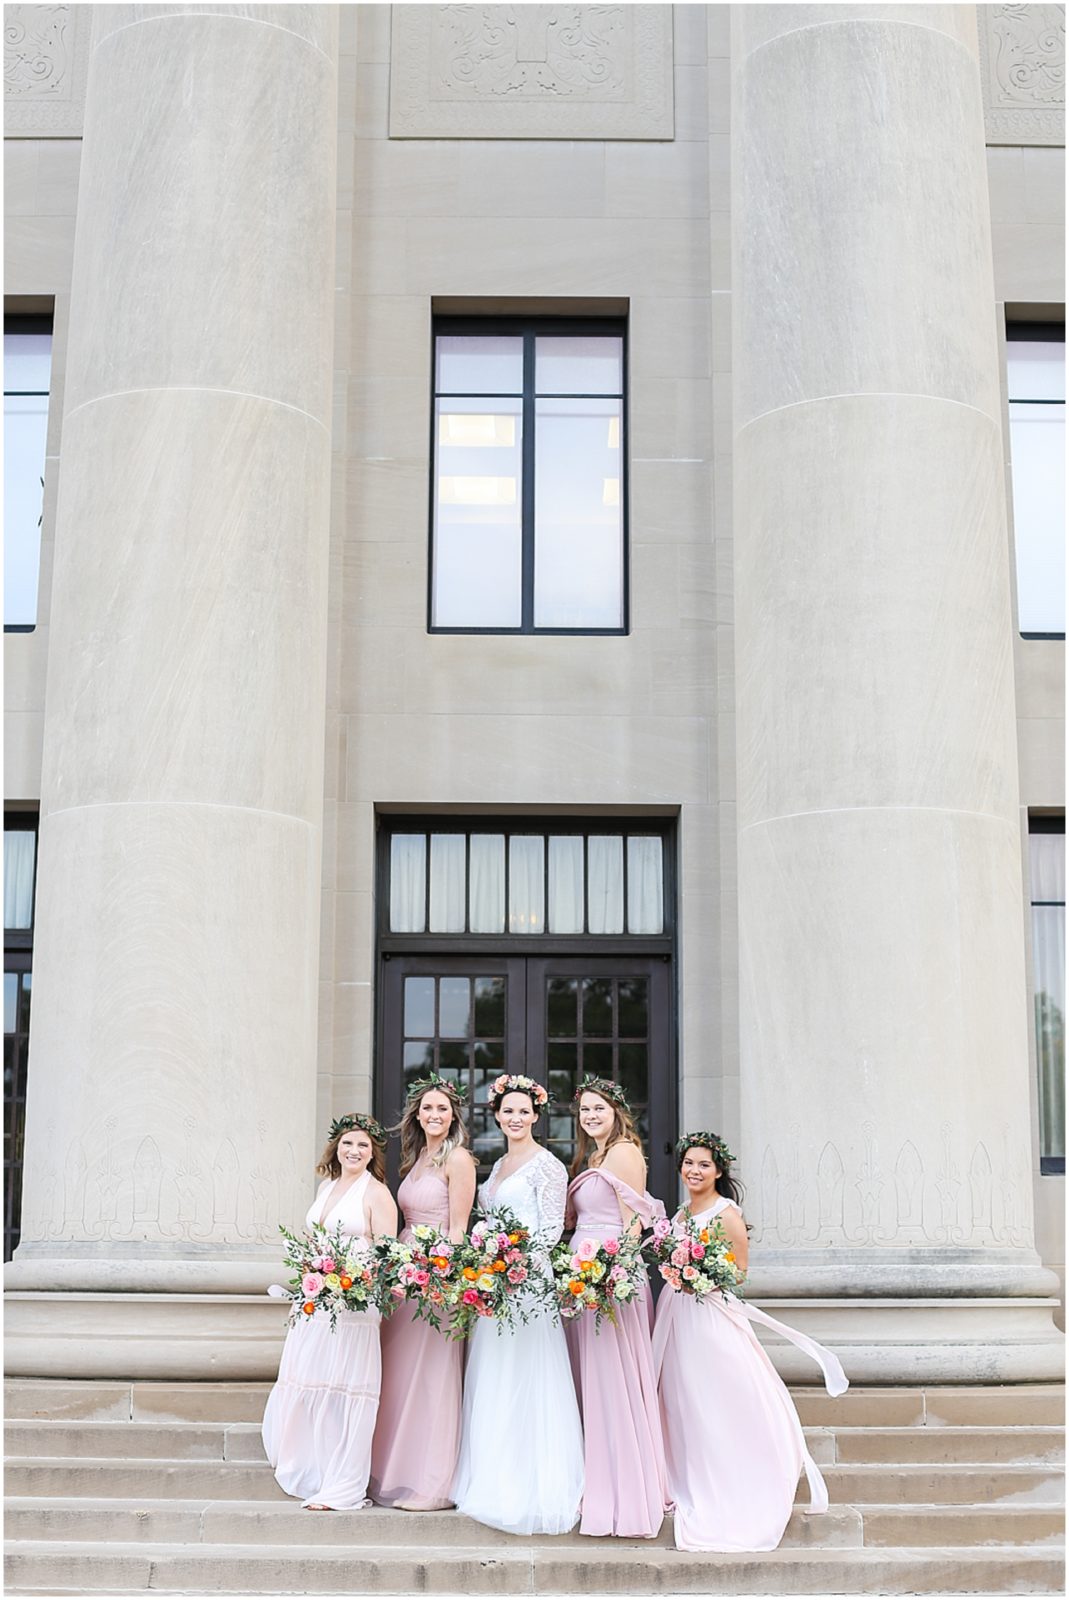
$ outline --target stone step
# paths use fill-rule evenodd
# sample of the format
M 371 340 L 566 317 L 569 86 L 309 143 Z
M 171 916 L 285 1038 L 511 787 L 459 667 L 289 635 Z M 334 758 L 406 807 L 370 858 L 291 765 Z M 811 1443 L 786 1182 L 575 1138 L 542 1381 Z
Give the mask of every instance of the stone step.
M 208 1460 L 129 1460 L 37 1457 L 9 1459 L 6 1469 L 6 1494 L 15 1496 L 86 1497 L 129 1497 L 155 1499 L 284 1500 L 284 1496 L 265 1462 Z M 832 1503 L 847 1505 L 882 1504 L 1058 1504 L 1063 1489 L 1063 1471 L 1057 1464 L 910 1463 L 854 1463 L 822 1467 Z
M 316 1546 L 302 1552 L 298 1565 L 291 1554 L 254 1545 L 224 1547 L 165 1545 L 147 1550 L 117 1543 L 105 1551 L 91 1544 L 29 1542 L 13 1544 L 7 1558 L 7 1594 L 69 1592 L 72 1571 L 78 1572 L 80 1593 L 249 1594 L 323 1593 L 392 1594 L 711 1594 L 863 1594 L 1062 1593 L 1062 1565 L 1056 1553 L 1041 1549 L 782 1550 L 754 1555 L 711 1555 L 679 1552 L 641 1543 L 562 1543 L 552 1547 L 397 1550 L 363 1545 L 355 1561 L 352 1545 Z
M 356 1546 L 407 1548 L 416 1542 L 427 1551 L 442 1547 L 500 1546 L 517 1550 L 532 1545 L 558 1547 L 562 1538 L 548 1535 L 516 1537 L 485 1526 L 454 1511 L 427 1512 L 417 1515 L 374 1506 L 355 1511 L 334 1512 L 327 1520 L 303 1510 L 297 1501 L 287 1500 L 284 1504 L 222 1501 L 135 1501 L 131 1504 L 110 1499 L 39 1499 L 10 1497 L 5 1503 L 5 1530 L 9 1540 L 123 1543 L 136 1546 L 182 1543 L 306 1546 L 314 1542 L 321 1528 L 329 1524 L 331 1541 Z M 851 1506 L 831 1506 L 827 1513 L 815 1515 L 796 1509 L 785 1533 L 782 1547 L 860 1548 L 862 1541 L 862 1514 Z M 667 1548 L 672 1546 L 672 1522 L 668 1517 L 653 1544 Z M 612 1545 L 612 1540 L 590 1540 L 590 1544 Z
M 1065 1387 L 1061 1383 L 913 1388 L 853 1388 L 835 1400 L 821 1388 L 798 1386 L 791 1390 L 804 1425 L 819 1427 L 858 1426 L 890 1427 L 1062 1425 L 1065 1420 Z M 5 1415 L 10 1419 L 38 1417 L 56 1420 L 115 1420 L 235 1423 L 260 1421 L 271 1385 L 264 1383 L 181 1383 L 167 1382 L 111 1383 L 99 1381 L 8 1379 L 5 1384 Z
M 51 1421 L 37 1418 L 8 1422 L 4 1432 L 7 1457 L 50 1457 L 192 1460 L 265 1461 L 260 1424 Z M 1064 1459 L 1064 1432 L 1062 1428 L 1042 1426 L 991 1428 L 947 1426 L 935 1427 L 805 1429 L 811 1453 L 819 1464 L 878 1462 L 1058 1462 Z
M 101 1541 L 143 1545 L 162 1543 L 228 1543 L 302 1545 L 309 1542 L 309 1516 L 296 1502 L 139 1500 L 131 1504 L 113 1499 L 40 1499 L 8 1498 L 5 1509 L 6 1533 L 11 1539 Z M 783 1547 L 903 1547 L 954 1545 L 990 1546 L 1060 1544 L 1065 1528 L 1061 1506 L 1004 1505 L 995 1518 L 987 1506 L 832 1506 L 821 1516 L 796 1509 L 785 1533 Z M 411 1542 L 416 1525 L 408 1513 L 370 1506 L 361 1511 L 335 1513 L 330 1517 L 331 1535 L 341 1543 L 385 1545 Z M 515 1539 L 451 1511 L 420 1513 L 417 1526 L 421 1543 L 428 1548 L 458 1544 L 517 1544 Z M 672 1544 L 672 1521 L 666 1520 L 656 1544 Z M 555 1538 L 538 1536 L 535 1543 L 556 1543 Z

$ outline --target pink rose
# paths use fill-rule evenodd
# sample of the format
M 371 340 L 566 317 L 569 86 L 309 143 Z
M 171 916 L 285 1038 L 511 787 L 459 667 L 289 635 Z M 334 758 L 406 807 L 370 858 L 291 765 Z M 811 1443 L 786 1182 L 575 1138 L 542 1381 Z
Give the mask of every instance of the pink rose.
M 580 1261 L 591 1261 L 596 1258 L 599 1247 L 599 1241 L 587 1238 L 581 1241 L 576 1248 L 576 1254 Z
M 514 1285 L 522 1284 L 526 1280 L 527 1274 L 526 1269 L 521 1266 L 513 1266 L 508 1270 L 507 1275 L 508 1281 Z
M 318 1264 L 318 1268 L 324 1273 L 332 1273 L 337 1270 L 335 1260 L 328 1256 L 322 1258 Z
M 499 1252 L 507 1250 L 510 1246 L 511 1242 L 507 1233 L 499 1233 L 497 1237 L 497 1248 Z
M 668 1219 L 661 1217 L 655 1223 L 653 1229 L 653 1240 L 655 1244 L 660 1245 L 668 1236 L 672 1230 L 672 1224 Z
M 609 1271 L 609 1282 L 616 1282 L 626 1278 L 626 1271 L 622 1265 L 618 1264 Z
M 607 1255 L 611 1257 L 617 1255 L 619 1248 L 619 1241 L 614 1238 L 610 1238 L 604 1241 L 603 1247 Z
M 702 1260 L 706 1254 L 705 1247 L 699 1242 L 691 1244 L 691 1256 L 693 1260 Z
M 479 1296 L 475 1290 L 469 1289 L 464 1291 L 462 1298 L 462 1302 L 466 1305 L 477 1305 Z
M 413 1281 L 417 1287 L 426 1288 L 430 1281 L 430 1277 L 427 1271 L 420 1270 L 415 1273 L 413 1277 Z
M 682 1269 L 682 1278 L 688 1281 L 692 1281 L 698 1277 L 698 1272 L 696 1268 L 688 1265 Z
M 302 1279 L 302 1288 L 304 1295 L 308 1298 L 314 1298 L 323 1289 L 323 1278 L 316 1273 L 306 1273 Z
M 680 1268 L 688 1264 L 690 1257 L 690 1251 L 685 1243 L 675 1247 L 672 1252 L 670 1257 L 672 1264 Z
M 667 1266 L 663 1266 L 661 1270 L 663 1279 L 672 1287 L 678 1289 L 680 1286 L 680 1276 L 677 1270 Z

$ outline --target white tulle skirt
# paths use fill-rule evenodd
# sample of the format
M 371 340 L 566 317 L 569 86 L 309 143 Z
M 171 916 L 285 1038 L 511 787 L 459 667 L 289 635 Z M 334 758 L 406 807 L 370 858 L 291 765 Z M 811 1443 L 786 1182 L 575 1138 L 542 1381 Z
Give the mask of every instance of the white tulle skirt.
M 464 1388 L 461 1444 L 453 1490 L 457 1510 L 485 1524 L 513 1534 L 563 1534 L 578 1522 L 583 1491 L 583 1435 L 563 1326 L 553 1312 L 535 1314 L 528 1323 L 500 1332 L 491 1321 L 480 1323 L 471 1337 Z

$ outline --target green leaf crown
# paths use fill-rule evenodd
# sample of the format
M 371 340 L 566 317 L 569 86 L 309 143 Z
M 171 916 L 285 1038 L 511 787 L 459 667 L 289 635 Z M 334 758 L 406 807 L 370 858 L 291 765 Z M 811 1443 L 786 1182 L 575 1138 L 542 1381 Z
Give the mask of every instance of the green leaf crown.
M 733 1154 L 722 1139 L 714 1133 L 708 1131 L 686 1132 L 677 1142 L 675 1148 L 676 1165 L 680 1166 L 687 1150 L 694 1147 L 706 1148 L 711 1154 L 716 1164 L 723 1171 L 727 1171 L 734 1159 Z
M 416 1102 L 429 1090 L 437 1089 L 456 1100 L 463 1106 L 467 1106 L 468 1096 L 467 1084 L 441 1077 L 436 1071 L 432 1071 L 427 1077 L 416 1080 L 409 1087 L 406 1093 L 406 1104 L 410 1105 Z
M 376 1143 L 385 1144 L 387 1136 L 381 1124 L 372 1115 L 361 1113 L 350 1113 L 332 1121 L 328 1136 L 329 1141 L 340 1138 L 343 1133 L 357 1129 L 363 1131 Z
M 587 1074 L 572 1098 L 577 1105 L 584 1092 L 593 1092 L 620 1108 L 630 1116 L 631 1108 L 626 1093 L 621 1085 L 609 1079 Z

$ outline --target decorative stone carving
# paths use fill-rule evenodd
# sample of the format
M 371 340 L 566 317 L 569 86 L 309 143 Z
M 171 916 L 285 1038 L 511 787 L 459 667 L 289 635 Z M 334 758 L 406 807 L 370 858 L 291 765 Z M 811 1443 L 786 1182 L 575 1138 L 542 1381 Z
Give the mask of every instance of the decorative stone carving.
M 984 4 L 977 6 L 987 142 L 996 145 L 1063 145 L 1065 92 L 1065 7 L 1051 4 Z
M 674 128 L 673 97 L 672 7 L 665 5 L 560 6 L 525 4 L 521 5 L 396 5 L 392 10 L 390 137 L 582 139 L 672 139 Z
M 92 6 L 8 4 L 4 9 L 4 66 L 5 136 L 10 137 L 78 137 L 82 134 Z

